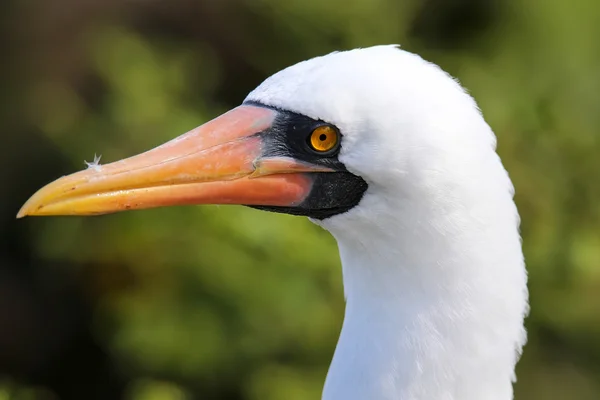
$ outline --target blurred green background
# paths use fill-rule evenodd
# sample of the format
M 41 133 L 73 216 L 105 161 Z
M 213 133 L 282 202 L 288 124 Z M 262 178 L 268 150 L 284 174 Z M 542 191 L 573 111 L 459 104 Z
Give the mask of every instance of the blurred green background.
M 418 52 L 459 78 L 475 97 L 499 139 L 499 152 L 515 183 L 530 281 L 532 313 L 527 322 L 530 339 L 518 368 L 517 399 L 600 399 L 600 70 L 600 3 L 596 0 L 559 1 L 547 0 L 288 0 L 143 0 L 3 0 L 0 4 L 0 191 L 0 399 L 263 400 L 318 400 L 341 325 L 344 306 L 340 266 L 334 239 L 303 218 L 269 214 L 241 207 L 190 207 L 144 211 L 92 218 L 14 218 L 19 206 L 40 186 L 64 174 L 80 169 L 98 153 L 106 163 L 149 149 L 196 126 L 241 102 L 247 93 L 269 75 L 293 63 L 332 51 L 384 43 L 400 43 L 407 50 Z

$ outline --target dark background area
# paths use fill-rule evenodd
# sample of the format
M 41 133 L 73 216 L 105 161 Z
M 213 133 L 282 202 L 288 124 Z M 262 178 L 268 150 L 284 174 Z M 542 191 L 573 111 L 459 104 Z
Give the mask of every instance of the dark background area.
M 475 97 L 498 137 L 500 154 L 515 183 L 530 281 L 532 313 L 527 322 L 530 339 L 517 371 L 516 399 L 600 399 L 600 112 L 600 3 L 594 0 L 568 2 L 533 0 L 345 0 L 318 1 L 236 0 L 96 0 L 0 1 L 0 286 L 0 399 L 267 400 L 318 399 L 341 325 L 344 308 L 340 266 L 334 239 L 302 218 L 264 213 L 240 207 L 190 207 L 152 210 L 91 218 L 14 218 L 20 206 L 39 187 L 60 176 L 83 168 L 98 153 L 106 163 L 149 149 L 196 126 L 241 102 L 247 93 L 268 76 L 293 63 L 332 51 L 393 42 L 442 66 L 459 79 Z

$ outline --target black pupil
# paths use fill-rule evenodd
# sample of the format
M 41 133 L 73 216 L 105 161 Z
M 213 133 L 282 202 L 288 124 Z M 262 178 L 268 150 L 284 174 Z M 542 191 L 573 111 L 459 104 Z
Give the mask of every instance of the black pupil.
M 321 141 L 325 141 L 327 139 L 327 135 L 325 134 L 321 134 L 319 137 L 319 138 Z

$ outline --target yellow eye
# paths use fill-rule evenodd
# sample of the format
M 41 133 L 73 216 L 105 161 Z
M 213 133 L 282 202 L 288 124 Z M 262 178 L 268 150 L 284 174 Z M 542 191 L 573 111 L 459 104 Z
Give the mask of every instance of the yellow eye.
M 336 130 L 330 126 L 325 125 L 316 128 L 311 134 L 309 142 L 312 149 L 318 152 L 327 152 L 335 148 L 338 143 L 338 134 Z

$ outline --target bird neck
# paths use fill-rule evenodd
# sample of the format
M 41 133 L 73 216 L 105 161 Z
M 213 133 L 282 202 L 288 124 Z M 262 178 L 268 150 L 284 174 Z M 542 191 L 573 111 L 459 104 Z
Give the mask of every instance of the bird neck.
M 492 207 L 475 209 L 459 218 L 462 224 L 442 224 L 435 229 L 420 222 L 413 224 L 409 221 L 443 221 L 443 216 L 405 216 L 400 220 L 378 224 L 388 229 L 372 229 L 376 221 L 370 221 L 369 228 L 334 232 L 339 246 L 342 262 L 347 303 L 344 323 L 324 389 L 323 400 L 417 400 L 440 399 L 463 400 L 510 400 L 513 396 L 514 368 L 525 340 L 523 320 L 527 310 L 526 276 L 517 229 L 516 212 L 511 199 L 504 211 Z

